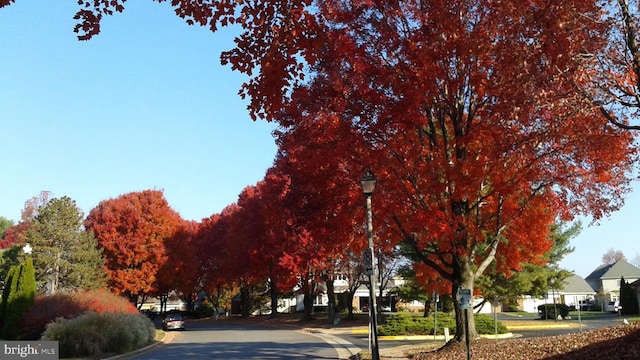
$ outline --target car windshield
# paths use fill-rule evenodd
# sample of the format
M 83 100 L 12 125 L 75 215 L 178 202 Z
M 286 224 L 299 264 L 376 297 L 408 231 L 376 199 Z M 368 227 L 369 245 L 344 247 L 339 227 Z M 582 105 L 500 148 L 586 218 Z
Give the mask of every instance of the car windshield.
M 174 315 L 168 315 L 166 319 L 166 320 L 171 321 L 178 320 L 182 320 L 182 319 L 181 315 L 177 314 L 172 314 Z

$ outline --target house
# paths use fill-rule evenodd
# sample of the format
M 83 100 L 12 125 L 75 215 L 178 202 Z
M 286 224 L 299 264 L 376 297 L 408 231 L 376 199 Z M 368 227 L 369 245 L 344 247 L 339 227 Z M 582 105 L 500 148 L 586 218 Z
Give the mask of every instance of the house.
M 558 302 L 571 306 L 578 307 L 580 303 L 583 303 L 595 299 L 596 292 L 585 279 L 577 275 L 574 274 L 566 279 L 565 280 L 562 289 L 558 290 L 557 293 L 560 298 Z
M 578 275 L 573 274 L 563 281 L 563 285 L 558 288 L 550 288 L 543 298 L 532 297 L 527 295 L 520 298 L 518 302 L 519 308 L 526 312 L 537 313 L 539 305 L 550 303 L 562 303 L 571 306 L 578 306 L 580 301 L 591 300 L 595 298 L 596 293 L 586 280 Z
M 587 282 L 594 290 L 597 293 L 596 300 L 600 305 L 603 310 L 608 302 L 614 302 L 619 300 L 620 281 L 623 276 L 626 282 L 632 283 L 640 279 L 640 269 L 630 264 L 624 260 L 619 260 L 612 264 L 603 264 L 597 268 L 585 278 Z

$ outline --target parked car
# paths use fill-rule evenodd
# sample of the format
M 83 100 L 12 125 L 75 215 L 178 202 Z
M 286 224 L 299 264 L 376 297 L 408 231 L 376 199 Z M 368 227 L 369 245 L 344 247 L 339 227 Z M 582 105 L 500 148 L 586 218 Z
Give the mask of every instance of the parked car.
M 384 312 L 391 312 L 391 306 L 386 305 L 382 305 L 384 306 L 381 306 L 381 311 Z
M 600 311 L 601 309 L 600 305 L 593 300 L 591 299 L 588 299 L 584 300 L 580 300 L 579 302 L 579 306 L 581 311 Z
M 541 319 L 567 319 L 569 315 L 569 307 L 565 304 L 543 304 L 538 306 L 538 314 Z
M 619 308 L 620 308 L 619 303 L 619 301 L 610 301 L 606 306 L 606 311 L 611 312 L 618 312 Z
M 185 328 L 185 324 L 182 316 L 178 313 L 174 313 L 166 315 L 162 322 L 162 326 L 163 330 L 167 331 L 170 330 L 184 330 Z

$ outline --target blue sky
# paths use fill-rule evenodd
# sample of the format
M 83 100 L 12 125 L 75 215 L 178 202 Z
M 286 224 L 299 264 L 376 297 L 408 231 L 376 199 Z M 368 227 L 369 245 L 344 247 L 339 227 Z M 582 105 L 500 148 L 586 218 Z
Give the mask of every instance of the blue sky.
M 232 29 L 214 35 L 201 27 L 190 27 L 174 15 L 168 3 L 158 4 L 148 0 L 127 2 L 125 12 L 104 19 L 101 34 L 87 42 L 78 42 L 72 30 L 75 22 L 72 18 L 77 8 L 74 1 L 19 0 L 0 11 L 0 152 L 4 160 L 0 174 L 0 215 L 18 221 L 25 201 L 44 190 L 51 191 L 54 197 L 70 196 L 86 214 L 101 201 L 134 191 L 162 188 L 170 205 L 186 219 L 199 220 L 218 212 L 235 201 L 243 188 L 261 180 L 273 161 L 276 149 L 271 133 L 275 126 L 264 122 L 252 122 L 237 91 L 246 77 L 219 65 L 219 53 L 232 47 Z M 577 248 L 560 265 L 584 277 L 600 264 L 602 255 L 610 248 L 622 251 L 630 261 L 640 252 L 636 228 L 640 215 L 640 194 L 633 192 L 624 208 L 596 226 L 588 227 L 588 218 L 580 236 L 571 242 Z
M 50 190 L 55 197 L 70 196 L 86 214 L 101 201 L 125 193 L 155 188 L 162 189 L 171 206 L 186 219 L 200 220 L 235 202 L 242 189 L 259 181 L 272 164 L 276 150 L 271 132 L 275 127 L 265 122 L 252 122 L 237 92 L 246 77 L 219 65 L 219 53 L 233 46 L 230 32 L 214 34 L 199 27 L 190 27 L 174 15 L 169 5 L 145 1 L 127 2 L 127 11 L 105 19 L 101 34 L 88 42 L 79 42 L 72 30 L 75 23 L 72 18 L 77 8 L 74 1 L 21 0 L 0 10 L 0 95 L 0 152 L 5 160 L 0 176 L 0 215 L 17 221 L 25 201 L 43 190 Z

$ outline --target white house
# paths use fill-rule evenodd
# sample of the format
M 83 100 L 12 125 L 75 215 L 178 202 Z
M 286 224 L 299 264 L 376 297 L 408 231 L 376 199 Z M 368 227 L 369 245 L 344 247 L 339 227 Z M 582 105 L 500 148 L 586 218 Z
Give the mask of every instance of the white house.
M 620 260 L 612 264 L 605 264 L 598 267 L 589 275 L 585 279 L 597 294 L 596 298 L 603 310 L 609 302 L 614 302 L 619 300 L 620 281 L 623 276 L 627 283 L 632 283 L 640 279 L 640 269 L 630 264 L 624 260 Z
M 571 306 L 578 306 L 579 302 L 589 299 L 594 299 L 596 293 L 590 285 L 581 277 L 574 274 L 566 279 L 558 289 L 553 288 L 549 289 L 547 294 L 543 297 L 539 298 L 529 296 L 525 296 L 520 299 L 519 304 L 520 308 L 524 311 L 532 313 L 537 313 L 539 305 L 556 303 L 558 304 L 562 303 Z

